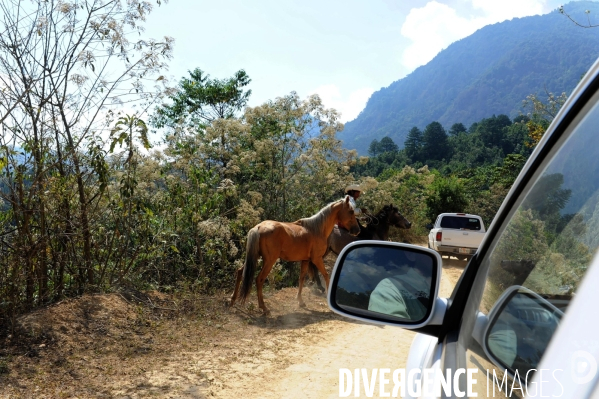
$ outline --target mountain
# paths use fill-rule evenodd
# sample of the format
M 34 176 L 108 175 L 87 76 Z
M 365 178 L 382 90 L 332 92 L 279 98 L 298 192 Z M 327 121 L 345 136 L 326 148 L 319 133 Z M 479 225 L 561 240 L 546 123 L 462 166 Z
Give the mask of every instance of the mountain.
M 422 129 L 431 122 L 438 121 L 447 129 L 453 124 L 460 122 L 467 126 L 482 119 L 493 115 L 506 114 L 512 118 L 524 112 L 523 101 L 530 93 L 543 97 L 546 91 L 558 94 L 563 92 L 570 93 L 599 55 L 599 28 L 585 29 L 578 26 L 556 10 L 548 14 L 515 19 L 483 27 L 470 36 L 451 44 L 427 64 L 416 69 L 409 75 L 374 93 L 363 110 L 355 120 L 348 122 L 339 136 L 345 148 L 356 149 L 364 155 L 372 140 L 390 136 L 401 148 L 410 129 L 415 126 Z M 599 2 L 580 1 L 566 4 L 563 9 L 578 21 L 588 21 L 584 10 L 591 10 L 591 15 L 599 14 Z

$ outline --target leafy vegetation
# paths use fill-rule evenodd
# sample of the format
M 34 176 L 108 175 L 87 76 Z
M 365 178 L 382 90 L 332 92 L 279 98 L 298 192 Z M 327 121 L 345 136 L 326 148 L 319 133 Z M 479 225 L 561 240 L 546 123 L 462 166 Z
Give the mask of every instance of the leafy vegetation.
M 463 211 L 480 214 L 489 223 L 544 129 L 529 126 L 546 127 L 560 99 L 548 103 L 529 96 L 530 115 L 513 118 L 500 114 L 482 118 L 469 126 L 457 121 L 447 131 L 439 120 L 411 129 L 404 149 L 389 136 L 370 142 L 368 159 L 342 147 L 339 136 L 343 129 L 335 110 L 325 108 L 317 95 L 302 99 L 293 92 L 255 107 L 248 107 L 250 77 L 242 70 L 225 79 L 212 78 L 198 67 L 171 88 L 161 74 L 171 56 L 172 39 L 131 42 L 152 5 L 115 0 L 107 2 L 76 2 L 53 7 L 49 2 L 19 3 L 27 12 L 0 0 L 7 13 L 3 28 L 12 33 L 0 37 L 1 64 L 0 139 L 0 325 L 24 311 L 71 296 L 130 287 L 169 291 L 181 289 L 205 293 L 232 287 L 233 271 L 243 263 L 246 232 L 261 220 L 293 221 L 314 214 L 326 204 L 341 197 L 345 186 L 358 180 L 367 191 L 359 201 L 372 212 L 391 202 L 414 224 L 412 229 L 393 232 L 395 240 L 419 241 L 426 232 L 424 226 L 442 211 Z M 278 264 L 271 285 L 297 284 L 297 275 L 291 265 Z M 152 127 L 164 137 L 154 150 L 149 139 Z M 559 205 L 569 193 L 556 191 L 553 198 Z M 41 18 L 18 18 L 34 9 Z M 124 103 L 135 106 L 124 113 Z M 47 54 L 40 64 L 38 54 Z
M 169 41 L 162 44 L 143 42 L 128 48 L 123 29 L 133 14 L 140 20 L 149 5 L 122 13 L 117 0 L 110 7 L 90 8 L 88 19 L 90 40 L 99 42 L 84 59 L 77 55 L 83 50 L 75 48 L 65 55 L 61 43 L 72 39 L 54 26 L 42 26 L 41 46 L 56 46 L 56 57 L 75 57 L 70 68 L 81 74 L 73 81 L 63 69 L 47 71 L 54 63 L 29 74 L 38 80 L 23 82 L 5 82 L 4 123 L 0 147 L 1 197 L 0 230 L 0 319 L 11 318 L 23 311 L 73 295 L 127 286 L 172 290 L 178 287 L 205 292 L 231 287 L 234 270 L 242 264 L 246 232 L 262 219 L 295 220 L 315 214 L 324 204 L 341 197 L 341 189 L 353 180 L 349 170 L 357 160 L 355 153 L 343 149 L 336 135 L 343 127 L 335 110 L 325 109 L 317 95 L 302 100 L 294 92 L 253 108 L 244 108 L 251 91 L 244 89 L 251 80 L 242 70 L 229 79 L 212 79 L 198 68 L 182 79 L 177 88 L 165 87 L 144 91 L 143 80 L 154 73 L 153 82 L 164 83 L 158 60 L 170 58 Z M 97 86 L 82 74 L 95 74 L 103 70 L 89 63 L 115 51 L 101 41 L 121 40 L 117 57 L 137 80 L 118 79 L 109 87 Z M 132 86 L 135 90 L 128 100 L 149 107 L 160 101 L 151 117 L 142 117 L 142 113 L 123 114 L 116 100 Z M 75 24 L 80 22 L 79 8 L 53 8 L 40 1 L 38 12 L 47 16 L 48 22 L 70 17 Z M 161 150 L 150 152 L 149 126 L 160 128 L 165 135 Z M 13 25 L 18 34 L 36 36 L 37 19 Z M 281 269 L 279 284 L 297 283 L 288 269 Z M 138 47 L 145 52 L 135 70 L 131 63 Z M 0 42 L 0 50 L 9 57 L 13 44 Z M 66 100 L 60 96 L 65 90 L 69 95 Z M 20 58 L 12 58 L 17 68 Z M 147 58 L 156 57 L 148 66 Z M 20 76 L 6 72 L 2 76 Z M 64 87 L 52 86 L 61 81 Z
M 415 197 L 403 200 L 417 204 L 426 211 L 421 215 L 420 226 L 433 221 L 440 212 L 467 212 L 481 215 L 487 225 L 491 222 L 503 199 L 541 136 L 534 136 L 529 126 L 531 122 L 546 127 L 539 132 L 542 136 L 552 117 L 546 110 L 550 107 L 560 107 L 563 101 L 556 102 L 555 97 L 550 93 L 553 102 L 545 103 L 530 95 L 527 104 L 528 115 L 519 115 L 512 121 L 505 115 L 494 115 L 474 123 L 467 129 L 463 123 L 452 124 L 448 134 L 439 122 L 432 122 L 422 131 L 416 127 L 411 128 L 404 148 L 400 150 L 390 137 L 386 137 L 382 139 L 390 150 L 371 157 L 366 161 L 355 165 L 351 170 L 356 176 L 374 176 L 381 182 L 390 179 L 406 169 L 419 170 L 418 177 L 431 174 L 423 184 L 427 187 L 424 201 Z M 380 145 L 378 141 L 373 140 L 371 147 Z

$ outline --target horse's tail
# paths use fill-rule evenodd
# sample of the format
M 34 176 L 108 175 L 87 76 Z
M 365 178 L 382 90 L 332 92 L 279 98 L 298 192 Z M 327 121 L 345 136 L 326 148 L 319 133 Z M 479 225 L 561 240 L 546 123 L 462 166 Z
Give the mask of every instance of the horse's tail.
M 319 271 L 316 265 L 311 261 L 309 263 L 308 271 L 308 275 L 311 280 L 315 283 L 320 292 L 324 293 L 326 290 L 321 281 Z
M 255 271 L 259 254 L 259 239 L 260 237 L 258 229 L 255 227 L 249 231 L 247 238 L 246 251 L 246 258 L 243 270 L 243 277 L 241 289 L 240 302 L 244 303 L 251 291 Z
M 311 261 L 309 263 L 308 273 L 308 277 L 312 280 L 316 282 L 318 278 L 318 275 L 319 271 L 315 264 Z
M 334 242 L 335 236 L 334 238 L 335 230 L 333 230 L 329 235 L 327 239 L 327 248 L 324 255 L 323 254 L 323 259 L 331 252 L 332 252 L 336 255 L 338 255 L 337 251 L 334 248 Z M 336 230 L 339 231 L 339 230 L 340 229 Z

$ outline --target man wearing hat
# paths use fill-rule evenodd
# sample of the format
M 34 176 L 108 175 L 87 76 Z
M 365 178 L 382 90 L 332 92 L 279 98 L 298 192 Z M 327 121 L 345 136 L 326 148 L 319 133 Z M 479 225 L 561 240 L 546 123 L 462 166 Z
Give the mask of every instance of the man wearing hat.
M 352 184 L 346 187 L 345 192 L 350 198 L 350 202 L 354 209 L 354 214 L 358 217 L 365 214 L 367 211 L 365 208 L 361 209 L 356 206 L 356 201 L 360 196 L 362 191 L 361 187 L 357 184 Z M 349 230 L 344 226 L 338 223 L 338 227 L 345 230 Z M 362 230 L 363 226 L 358 222 Z
M 362 212 L 361 209 L 356 206 L 356 200 L 360 197 L 362 190 L 358 184 L 350 184 L 352 185 L 347 186 L 345 190 L 345 193 L 350 196 L 350 202 L 354 208 L 354 212 L 356 216 L 361 215 Z

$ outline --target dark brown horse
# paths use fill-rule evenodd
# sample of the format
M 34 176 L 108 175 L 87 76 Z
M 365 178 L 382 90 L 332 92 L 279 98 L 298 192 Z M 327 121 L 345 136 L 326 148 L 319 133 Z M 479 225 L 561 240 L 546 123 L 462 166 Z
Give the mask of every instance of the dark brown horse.
M 389 232 L 390 226 L 394 226 L 398 228 L 405 229 L 411 228 L 411 224 L 399 211 L 392 203 L 384 206 L 381 210 L 374 215 L 368 215 L 368 220 L 366 226 L 361 228 L 360 233 L 356 236 L 350 235 L 346 230 L 335 227 L 328 239 L 328 247 L 327 251 L 333 251 L 337 256 L 346 245 L 357 240 L 378 240 L 387 241 L 389 238 Z
M 282 259 L 288 261 L 301 261 L 301 267 L 299 284 L 298 299 L 300 306 L 305 306 L 301 294 L 304 279 L 308 271 L 309 263 L 313 263 L 322 274 L 328 287 L 329 277 L 324 265 L 323 257 L 327 249 L 327 239 L 331 233 L 335 224 L 339 222 L 349 227 L 349 233 L 355 235 L 359 234 L 359 226 L 356 220 L 348 195 L 346 198 L 332 203 L 326 206 L 313 216 L 290 223 L 285 223 L 267 220 L 260 223 L 251 229 L 248 234 L 246 248 L 246 258 L 244 266 L 237 270 L 235 288 L 230 304 L 232 307 L 238 297 L 240 284 L 242 282 L 240 299 L 242 303 L 246 300 L 250 293 L 253 279 L 259 256 L 263 258 L 263 266 L 256 279 L 257 293 L 259 306 L 265 314 L 270 313 L 264 303 L 262 292 L 263 284 L 277 259 Z

